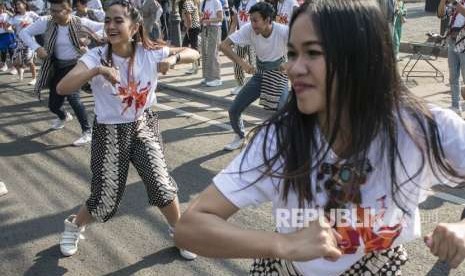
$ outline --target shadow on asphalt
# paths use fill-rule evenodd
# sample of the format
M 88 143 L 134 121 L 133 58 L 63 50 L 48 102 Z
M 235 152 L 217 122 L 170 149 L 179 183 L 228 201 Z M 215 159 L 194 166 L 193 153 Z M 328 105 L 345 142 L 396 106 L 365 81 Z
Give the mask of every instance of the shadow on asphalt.
M 429 196 L 426 200 L 419 205 L 419 209 L 422 210 L 433 210 L 441 207 L 446 201 L 437 197 L 433 196 Z
M 157 265 L 162 265 L 171 263 L 176 260 L 182 260 L 178 253 L 178 249 L 175 247 L 170 247 L 158 251 L 153 254 L 143 257 L 141 261 L 119 270 L 111 273 L 105 274 L 105 276 L 135 275 L 139 271 Z
M 68 272 L 68 269 L 61 267 L 58 263 L 61 258 L 65 258 L 60 253 L 59 244 L 51 247 L 36 254 L 33 265 L 24 273 L 24 276 L 50 275 L 56 276 L 63 275 Z
M 425 276 L 447 276 L 449 275 L 451 270 L 448 264 L 445 262 L 438 260 L 431 269 Z
M 178 183 L 183 183 L 183 185 L 179 185 L 179 191 L 178 195 L 180 203 L 185 203 L 191 201 L 191 195 L 202 192 L 205 188 L 211 184 L 213 177 L 218 173 L 207 169 L 202 166 L 206 161 L 222 156 L 228 152 L 220 150 L 198 158 L 184 163 L 171 171 L 172 176 L 176 179 Z
M 48 130 L 40 132 L 30 135 L 21 137 L 17 137 L 14 141 L 4 143 L 0 143 L 0 156 L 2 157 L 13 156 L 17 156 L 30 154 L 39 153 L 51 150 L 59 149 L 67 147 L 72 146 L 71 144 L 65 145 L 47 145 L 37 141 L 33 141 L 33 140 L 54 130 L 48 129 Z

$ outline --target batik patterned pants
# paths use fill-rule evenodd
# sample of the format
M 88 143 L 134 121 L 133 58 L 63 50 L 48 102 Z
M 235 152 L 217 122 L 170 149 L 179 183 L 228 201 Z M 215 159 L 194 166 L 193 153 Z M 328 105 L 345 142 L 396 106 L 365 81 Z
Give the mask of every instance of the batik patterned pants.
M 363 257 L 342 274 L 339 276 L 402 276 L 401 267 L 406 263 L 408 258 L 406 251 L 402 245 L 397 247 L 375 252 L 369 253 Z M 302 276 L 294 267 L 290 261 L 278 259 L 255 259 L 249 274 L 251 276 Z
M 160 133 L 158 125 L 158 114 L 152 111 L 146 111 L 141 119 L 135 122 L 118 124 L 100 124 L 94 120 L 91 151 L 91 169 L 92 173 L 91 194 L 86 203 L 88 210 L 97 221 L 104 222 L 111 218 L 116 212 L 124 192 L 128 175 L 129 163 L 133 164 L 145 185 L 150 205 L 162 208 L 168 205 L 177 197 L 177 186 L 174 180 L 170 175 L 165 161 Z

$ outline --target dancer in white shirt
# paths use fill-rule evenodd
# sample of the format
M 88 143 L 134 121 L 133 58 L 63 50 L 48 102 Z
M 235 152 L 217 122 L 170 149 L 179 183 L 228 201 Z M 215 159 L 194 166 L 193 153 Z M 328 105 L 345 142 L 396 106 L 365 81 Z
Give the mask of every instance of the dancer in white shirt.
M 287 76 L 283 73 L 287 48 L 287 39 L 289 32 L 289 27 L 272 21 L 274 10 L 271 4 L 264 2 L 259 2 L 249 9 L 251 23 L 246 23 L 243 27 L 232 34 L 221 44 L 221 49 L 225 55 L 246 72 L 253 75 L 251 79 L 243 86 L 235 98 L 228 111 L 231 125 L 235 134 L 233 140 L 223 148 L 226 150 L 234 150 L 241 147 L 245 138 L 245 129 L 243 121 L 241 117 L 242 112 L 256 100 L 260 98 L 260 103 L 267 109 L 275 110 L 282 106 L 287 102 L 288 90 L 288 81 Z M 256 68 L 235 53 L 232 49 L 233 45 L 244 47 L 248 46 L 253 49 L 256 54 Z
M 22 81 L 24 77 L 24 67 L 29 65 L 32 75 L 32 80 L 27 84 L 31 85 L 35 85 L 36 81 L 36 70 L 33 58 L 33 52 L 18 36 L 15 44 L 17 44 L 13 55 L 13 62 L 18 72 L 18 77 L 19 81 Z M 11 17 L 9 22 L 12 26 L 17 35 L 25 28 L 30 25 L 34 22 L 39 19 L 39 15 L 32 11 L 29 11 L 27 2 L 24 0 L 16 0 L 15 3 L 15 10 L 16 14 L 12 17 Z
M 361 276 L 388 275 L 401 275 L 402 266 L 408 261 L 403 244 L 422 237 L 419 204 L 427 198 L 430 187 L 442 180 L 452 184 L 465 180 L 465 122 L 451 110 L 427 104 L 403 87 L 395 60 L 390 29 L 376 2 L 372 0 L 313 0 L 299 8 L 290 21 L 287 72 L 292 85 L 289 103 L 273 117 L 256 129 L 249 145 L 228 167 L 213 179 L 214 184 L 208 188 L 195 200 L 184 214 L 176 229 L 175 238 L 178 245 L 205 256 L 219 258 L 256 258 L 249 275 Z M 440 223 L 432 233 L 426 235 L 424 249 L 455 268 L 465 259 L 465 220 L 457 222 Z M 240 209 L 249 206 L 255 207 L 271 201 L 277 232 L 246 229 L 233 224 L 229 218 Z
M 61 79 L 76 65 L 78 59 L 87 49 L 79 40 L 79 32 L 83 26 L 87 29 L 96 33 L 103 29 L 103 23 L 95 22 L 85 18 L 80 18 L 76 16 L 72 15 L 71 0 L 52 0 L 50 8 L 51 16 L 46 16 L 42 17 L 34 23 L 26 28 L 20 33 L 20 37 L 25 44 L 37 53 L 38 57 L 44 60 L 34 90 L 39 96 L 41 89 L 50 88 L 49 101 L 49 108 L 52 113 L 56 114 L 58 118 L 53 121 L 52 125 L 52 129 L 62 129 L 66 121 L 72 120 L 71 114 L 65 111 L 63 105 L 66 97 L 75 114 L 81 126 L 82 134 L 80 138 L 73 142 L 73 145 L 78 146 L 84 145 L 90 143 L 91 139 L 91 127 L 88 120 L 86 110 L 80 99 L 79 88 L 73 93 L 65 97 L 57 94 L 56 90 L 56 86 Z M 34 40 L 34 36 L 44 34 L 46 39 L 45 44 L 46 48 L 42 47 Z
M 170 175 L 165 161 L 161 137 L 158 126 L 158 114 L 150 109 L 156 101 L 157 74 L 166 72 L 170 66 L 178 62 L 189 63 L 199 59 L 199 53 L 191 49 L 183 48 L 170 48 L 154 43 L 148 39 L 144 29 L 142 15 L 129 1 L 118 0 L 108 3 L 105 20 L 105 29 L 108 39 L 108 45 L 94 48 L 81 57 L 78 63 L 58 85 L 58 90 L 61 95 L 70 94 L 82 85 L 90 81 L 95 100 L 95 111 L 96 115 L 92 132 L 91 165 L 92 174 L 91 193 L 85 204 L 76 215 L 72 215 L 65 220 L 65 229 L 60 242 L 60 250 L 66 257 L 77 253 L 79 238 L 86 225 L 95 220 L 102 222 L 109 220 L 116 212 L 125 189 L 129 163 L 133 164 L 145 184 L 150 204 L 159 207 L 169 224 L 168 230 L 171 235 L 180 215 L 179 203 L 177 197 L 177 185 Z M 184 250 L 179 251 L 185 259 L 194 259 L 196 255 Z

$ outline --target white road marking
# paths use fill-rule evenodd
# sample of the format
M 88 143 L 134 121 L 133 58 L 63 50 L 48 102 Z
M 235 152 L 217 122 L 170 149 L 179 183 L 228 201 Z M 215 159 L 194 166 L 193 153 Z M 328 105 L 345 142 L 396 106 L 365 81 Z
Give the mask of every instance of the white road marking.
M 168 111 L 171 111 L 181 116 L 182 116 L 194 119 L 211 125 L 216 126 L 228 131 L 232 130 L 231 126 L 229 124 L 225 124 L 217 120 L 211 119 L 198 115 L 188 112 L 184 111 L 180 109 L 168 106 L 163 104 L 157 103 L 155 106 Z

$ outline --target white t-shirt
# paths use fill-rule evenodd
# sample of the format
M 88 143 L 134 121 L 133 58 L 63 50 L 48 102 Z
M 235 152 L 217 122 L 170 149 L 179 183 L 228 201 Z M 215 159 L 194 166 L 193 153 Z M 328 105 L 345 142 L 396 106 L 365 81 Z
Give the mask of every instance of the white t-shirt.
M 41 17 L 34 12 L 30 11 L 25 11 L 27 12 L 23 15 L 17 14 L 14 16 L 10 18 L 10 23 L 14 28 L 17 34 L 18 33 L 22 31 L 22 30 L 40 18 Z
M 69 36 L 69 25 L 64 26 L 58 25 L 56 43 L 55 41 L 54 56 L 58 59 L 63 60 L 67 60 L 76 59 L 80 54 L 76 50 Z M 46 33 L 47 28 L 48 16 L 42 16 L 33 24 L 23 30 L 19 35 L 22 40 L 28 47 L 35 51 L 41 46 L 34 40 L 34 36 Z M 97 34 L 103 30 L 104 23 L 98 22 L 93 21 L 86 18 L 80 18 L 82 26 L 84 26 L 88 28 Z
M 406 207 L 413 216 L 403 215 L 401 210 L 392 202 L 388 154 L 383 154 L 386 149 L 381 148 L 381 142 L 377 138 L 369 150 L 368 157 L 371 168 L 361 186 L 362 205 L 356 206 L 346 206 L 355 210 L 369 210 L 374 211 L 371 217 L 358 218 L 364 223 L 371 219 L 376 219 L 374 224 L 370 227 L 354 227 L 355 222 L 350 226 L 338 230 L 346 243 L 346 253 L 336 262 L 327 261 L 322 258 L 305 262 L 292 262 L 303 275 L 318 276 L 338 276 L 349 268 L 369 251 L 397 246 L 421 236 L 421 225 L 418 204 L 426 199 L 426 189 L 439 182 L 432 174 L 428 166 L 422 169 L 414 179 L 402 187 L 404 194 L 399 196 L 400 202 L 407 203 Z M 251 206 L 256 207 L 265 202 L 272 202 L 275 221 L 291 223 L 292 216 L 282 216 L 283 210 L 289 214 L 294 210 L 298 209 L 298 198 L 296 193 L 290 190 L 287 205 L 282 199 L 282 180 L 275 178 L 265 177 L 249 187 L 261 175 L 259 170 L 254 168 L 263 164 L 262 149 L 263 141 L 265 135 L 263 130 L 251 146 L 249 153 L 240 167 L 244 152 L 240 154 L 221 172 L 213 179 L 214 183 L 224 196 L 239 208 Z M 462 155 L 465 151 L 465 122 L 451 110 L 435 107 L 431 107 L 434 118 L 438 125 L 443 148 L 447 159 L 461 175 L 465 174 L 465 159 Z M 421 153 L 402 127 L 400 127 L 398 137 L 400 153 L 408 174 L 400 168 L 399 161 L 396 165 L 396 169 L 399 183 L 407 179 L 407 175 L 412 176 L 421 166 Z M 342 170 L 337 171 L 331 175 L 332 169 L 322 174 L 320 170 L 316 170 L 311 174 L 312 192 L 315 199 L 305 207 L 314 208 L 325 205 L 328 199 L 324 185 L 326 179 L 340 175 Z M 274 133 L 270 133 L 266 140 L 271 142 L 267 150 L 267 156 L 273 156 L 276 150 Z M 281 233 L 295 232 L 299 227 L 293 227 L 284 223 L 277 227 L 277 231 Z M 334 164 L 339 158 L 331 151 L 324 161 L 328 164 Z M 317 145 L 322 149 L 326 148 L 327 142 L 321 140 Z M 274 168 L 279 168 L 280 164 L 278 161 Z M 352 214 L 352 221 L 357 220 Z M 380 237 L 383 243 L 378 243 Z M 238 171 L 244 172 L 239 176 Z
M 240 30 L 245 24 L 250 23 L 250 16 L 249 12 L 250 8 L 258 2 L 257 0 L 242 0 L 239 4 L 238 9 L 236 12 L 237 16 L 237 20 L 239 28 Z
M 205 7 L 202 12 L 203 2 L 201 2 L 200 6 L 201 20 L 203 19 L 205 20 L 218 18 L 217 16 L 217 12 L 220 11 L 222 12 L 222 5 L 220 1 L 218 0 L 203 0 L 206 1 L 205 6 Z M 219 23 L 212 23 L 209 25 L 214 26 L 221 26 L 222 22 L 217 22 Z
M 132 84 L 128 86 L 128 72 L 129 58 L 123 58 L 113 54 L 114 67 L 119 67 L 120 75 L 120 83 L 113 86 L 101 75 L 94 77 L 90 82 L 94 97 L 95 103 L 95 111 L 97 122 L 104 124 L 113 124 L 133 122 L 138 120 L 146 109 L 151 107 L 156 101 L 155 89 L 157 85 L 157 63 L 169 56 L 169 48 L 165 47 L 158 50 L 150 50 L 144 49 L 140 43 L 136 49 L 133 72 Z M 107 51 L 107 46 L 93 48 L 79 59 L 90 69 L 101 65 L 101 58 L 105 59 Z
M 10 17 L 7 13 L 1 13 L 0 16 L 0 34 L 2 34 L 8 32 L 8 28 Z
M 272 33 L 266 38 L 261 35 L 262 34 L 257 35 L 254 31 L 250 23 L 246 24 L 240 29 L 235 32 L 228 37 L 235 45 L 244 46 L 251 45 L 255 50 L 257 58 L 261 61 L 274 61 L 279 59 L 287 54 L 287 43 L 289 30 L 288 26 L 272 22 Z
M 294 8 L 299 7 L 297 0 L 283 0 L 282 2 L 278 1 L 277 7 L 276 22 L 279 23 L 283 24 L 288 25 L 293 13 Z
M 456 18 L 452 27 L 463 27 L 465 24 L 465 18 L 462 14 L 458 14 Z

